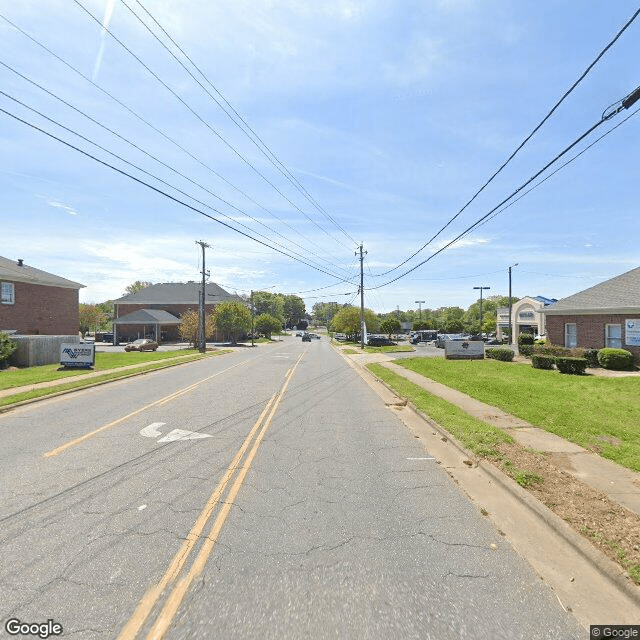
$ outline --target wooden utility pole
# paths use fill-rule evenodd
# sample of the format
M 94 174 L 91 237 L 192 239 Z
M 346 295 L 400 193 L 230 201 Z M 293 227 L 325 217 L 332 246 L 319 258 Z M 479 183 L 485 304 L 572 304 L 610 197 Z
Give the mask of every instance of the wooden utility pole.
M 205 298 L 206 278 L 209 274 L 205 268 L 205 249 L 211 246 L 203 241 L 196 241 L 196 244 L 200 245 L 202 249 L 202 284 L 199 299 L 199 349 L 201 353 L 206 353 L 206 340 L 205 317 Z
M 363 275 L 363 258 L 366 251 L 363 252 L 363 245 L 361 244 L 355 254 L 357 256 L 359 252 L 360 266 L 360 295 L 361 299 L 360 312 L 360 322 L 361 344 L 361 349 L 364 349 L 364 335 L 365 331 L 364 308 L 364 298 Z

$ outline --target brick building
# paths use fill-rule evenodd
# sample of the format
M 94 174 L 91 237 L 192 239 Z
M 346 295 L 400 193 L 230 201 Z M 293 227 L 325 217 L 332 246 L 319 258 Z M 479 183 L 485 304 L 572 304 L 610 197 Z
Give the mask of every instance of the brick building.
M 640 267 L 625 273 L 561 300 L 545 309 L 547 335 L 552 343 L 569 347 L 600 348 L 606 347 L 623 348 L 633 353 L 636 360 L 640 359 Z
M 119 342 L 128 341 L 143 337 L 148 337 L 162 342 L 179 340 L 179 328 L 181 316 L 188 311 L 198 311 L 201 286 L 198 282 L 191 281 L 186 283 L 161 283 L 152 285 L 136 293 L 127 295 L 114 301 L 114 341 Z M 238 295 L 230 294 L 214 283 L 207 283 L 205 291 L 205 311 L 208 316 L 217 303 L 228 300 L 243 301 Z
M 30 335 L 77 335 L 79 330 L 79 290 L 83 285 L 24 264 L 22 258 L 15 261 L 0 256 L 0 330 L 14 330 L 21 334 Z

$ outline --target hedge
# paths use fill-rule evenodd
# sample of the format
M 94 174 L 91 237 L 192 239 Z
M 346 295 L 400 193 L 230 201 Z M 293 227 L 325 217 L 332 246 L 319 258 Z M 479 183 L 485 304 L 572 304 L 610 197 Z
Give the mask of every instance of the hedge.
M 555 363 L 558 369 L 561 373 L 579 375 L 584 374 L 587 366 L 587 362 L 586 358 L 566 357 L 559 357 L 561 356 L 555 358 Z
M 610 348 L 604 348 L 599 350 L 597 355 L 598 361 L 603 368 L 613 370 L 629 370 L 633 369 L 633 354 L 627 350 Z
M 552 369 L 555 361 L 555 356 L 533 353 L 531 359 L 533 367 L 539 369 Z
M 485 357 L 502 361 L 509 362 L 513 360 L 514 355 L 514 351 L 508 348 L 494 347 L 496 348 L 485 348 Z

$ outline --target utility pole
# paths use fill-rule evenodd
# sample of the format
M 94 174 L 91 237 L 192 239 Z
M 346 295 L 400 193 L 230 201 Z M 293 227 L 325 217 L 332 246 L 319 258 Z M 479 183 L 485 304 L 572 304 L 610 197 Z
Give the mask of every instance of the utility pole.
M 251 290 L 250 305 L 251 303 L 251 339 L 252 347 L 254 347 L 254 313 L 253 294 L 253 290 Z
M 474 288 L 474 290 L 480 290 L 480 334 L 482 338 L 482 294 L 483 290 L 487 290 L 491 288 L 482 286 L 478 287 L 477 286 L 472 288 Z
M 516 263 L 508 268 L 509 278 L 509 345 L 512 345 L 514 343 L 513 338 L 513 333 L 512 310 L 512 268 L 519 265 Z
M 366 251 L 363 252 L 363 245 L 361 244 L 355 254 L 357 256 L 359 252 L 360 266 L 360 294 L 361 298 L 360 313 L 360 317 L 361 349 L 364 349 L 364 334 L 365 330 L 364 311 L 364 299 L 363 276 L 363 258 Z
M 202 284 L 199 299 L 199 349 L 201 353 L 206 353 L 205 310 L 205 295 L 206 279 L 209 275 L 205 268 L 205 249 L 211 246 L 203 241 L 196 241 L 196 244 L 200 245 L 202 249 Z
M 425 301 L 423 300 L 418 300 L 414 302 L 417 304 L 419 304 L 419 322 L 421 322 L 421 305 L 425 303 Z

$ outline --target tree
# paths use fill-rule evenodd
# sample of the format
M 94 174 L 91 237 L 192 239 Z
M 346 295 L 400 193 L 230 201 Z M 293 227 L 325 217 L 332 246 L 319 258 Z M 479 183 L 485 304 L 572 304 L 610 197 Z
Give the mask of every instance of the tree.
M 251 325 L 251 312 L 243 303 L 235 301 L 225 301 L 215 306 L 213 314 L 213 320 L 216 329 L 230 338 L 233 344 L 237 343 L 237 338 L 250 331 Z
M 360 333 L 360 308 L 348 306 L 342 309 L 334 316 L 331 325 L 331 330 L 351 336 L 354 336 Z M 364 309 L 364 317 L 368 332 L 375 332 L 378 327 L 378 319 L 374 312 L 369 309 Z
M 17 348 L 17 344 L 12 340 L 8 334 L 4 332 L 0 332 L 0 369 L 4 367 L 6 361 Z
M 87 331 L 100 329 L 107 320 L 107 317 L 97 304 L 93 304 L 79 303 L 79 327 L 83 340 Z
M 197 347 L 199 338 L 199 328 L 200 320 L 198 312 L 193 310 L 185 313 L 181 316 L 181 320 L 179 328 L 180 335 L 182 339 L 188 342 L 195 348 Z M 212 337 L 215 329 L 213 314 L 205 315 L 205 337 Z
M 125 287 L 125 295 L 134 294 L 154 284 L 150 282 L 138 280 L 133 283 Z
M 282 325 L 279 319 L 267 314 L 261 314 L 254 319 L 254 328 L 257 333 L 263 334 L 266 338 L 271 339 L 271 335 L 281 330 L 282 329 Z
M 386 318 L 380 325 L 381 331 L 388 335 L 390 340 L 392 332 L 397 334 L 401 329 L 401 325 L 397 318 Z
M 284 310 L 284 303 L 282 295 L 264 291 L 255 291 L 252 298 L 255 315 L 268 314 L 280 319 L 283 324 L 285 317 Z
M 295 295 L 283 295 L 284 318 L 286 327 L 291 328 L 306 316 L 306 307 L 303 299 Z
M 341 305 L 336 302 L 329 302 L 327 303 L 315 303 L 312 308 L 312 319 L 315 324 L 326 324 L 328 327 L 334 317 L 341 309 Z

